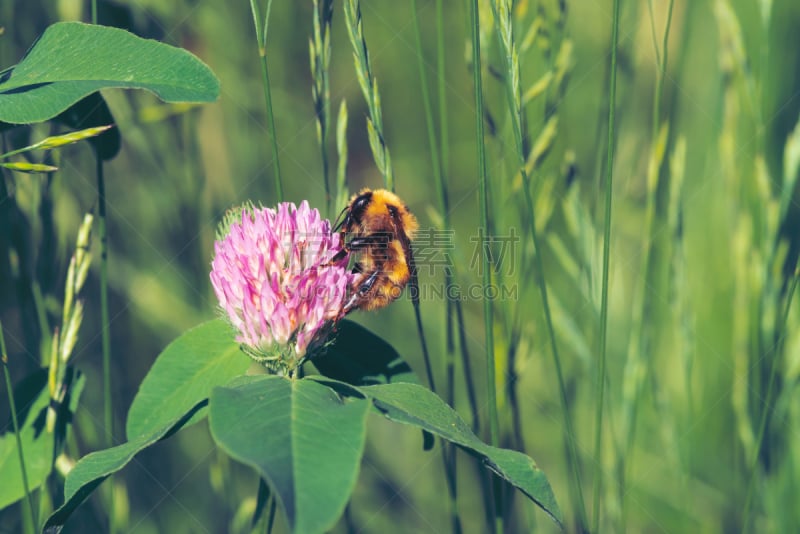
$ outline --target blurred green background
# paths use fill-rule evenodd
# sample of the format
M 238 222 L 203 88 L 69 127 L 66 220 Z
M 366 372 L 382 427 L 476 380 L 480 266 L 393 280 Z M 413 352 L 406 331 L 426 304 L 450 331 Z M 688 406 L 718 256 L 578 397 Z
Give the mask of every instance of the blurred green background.
M 658 123 L 669 128 L 660 144 L 654 142 L 653 100 L 659 71 L 653 40 L 661 50 L 668 1 L 622 1 L 611 251 L 608 371 L 603 455 L 594 458 L 595 375 L 598 355 L 604 175 L 612 0 L 567 0 L 565 14 L 557 0 L 517 1 L 514 21 L 519 43 L 535 23 L 540 28 L 521 60 L 523 92 L 567 58 L 564 83 L 528 105 L 527 128 L 533 147 L 550 116 L 558 116 L 557 129 L 532 177 L 548 285 L 551 290 L 588 510 L 596 461 L 603 469 L 601 532 L 741 532 L 748 489 L 753 493 L 749 530 L 783 532 L 800 530 L 800 395 L 800 307 L 795 299 L 785 325 L 782 317 L 800 244 L 798 196 L 792 192 L 800 161 L 800 46 L 800 4 L 793 0 L 675 1 Z M 252 19 L 248 2 L 132 0 L 100 3 L 99 21 L 191 50 L 212 68 L 223 84 L 219 103 L 200 107 L 167 106 L 146 92 L 104 92 L 123 139 L 122 152 L 106 166 L 115 437 L 122 441 L 125 412 L 156 355 L 182 331 L 214 316 L 216 303 L 208 278 L 215 228 L 225 208 L 250 199 L 268 206 L 275 203 L 270 144 Z M 502 62 L 487 18 L 484 59 L 493 234 L 522 236 L 497 269 L 497 282 L 517 290 L 516 298 L 496 302 L 495 336 L 503 445 L 525 450 L 547 474 L 572 532 L 577 506 L 570 494 L 557 383 L 532 268 L 532 250 L 502 86 Z M 97 204 L 93 157 L 87 145 L 65 147 L 57 157 L 61 171 L 49 177 L 2 173 L 8 195 L 0 210 L 1 252 L 9 269 L 0 283 L 0 311 L 14 377 L 21 377 L 39 366 L 42 339 L 31 288 L 39 286 L 50 326 L 57 324 L 66 268 L 81 218 Z M 116 478 L 118 527 L 125 532 L 246 532 L 255 501 L 256 477 L 217 452 L 203 423 L 147 450 Z M 386 140 L 392 153 L 398 193 L 427 228 L 440 224 L 421 97 L 411 4 L 362 1 L 365 34 L 381 94 Z M 373 417 L 357 490 L 339 532 L 443 532 L 449 529 L 445 486 L 437 453 L 422 451 L 419 433 Z M 266 44 L 286 200 L 325 207 L 308 57 L 312 2 L 274 2 Z M 446 89 L 450 140 L 447 177 L 460 288 L 481 283 L 477 266 L 470 265 L 478 232 L 474 107 L 465 2 L 445 3 Z M 367 109 L 357 83 L 340 4 L 334 3 L 330 92 L 333 116 L 344 98 L 349 106 L 349 189 L 383 186 L 370 153 L 365 124 Z M 85 288 L 86 314 L 73 362 L 89 376 L 68 450 L 74 459 L 102 446 L 102 387 L 97 242 L 94 268 Z M 59 20 L 89 20 L 88 3 L 79 1 L 5 0 L 0 5 L 0 69 L 14 65 L 47 25 Z M 421 376 L 423 367 L 410 304 L 404 299 L 387 309 L 352 316 L 393 344 Z M 442 271 L 422 268 L 422 313 L 440 384 L 445 382 L 445 302 L 424 289 L 442 286 Z M 466 339 L 480 407 L 481 437 L 488 441 L 481 301 L 464 299 Z M 473 462 L 459 455 L 459 506 L 466 533 L 487 531 L 479 482 Z M 417 1 L 430 91 L 436 78 L 435 1 Z M 64 532 L 105 531 L 108 503 L 98 493 L 74 515 Z M 507 529 L 513 533 L 556 528 L 534 505 L 517 494 Z M 8 145 L 49 135 L 48 124 L 4 133 Z M 472 421 L 459 359 L 454 408 Z M 0 531 L 17 530 L 19 505 L 0 512 Z M 755 467 L 759 421 L 766 401 L 770 417 Z M 769 397 L 766 390 L 774 361 L 777 379 Z M 632 332 L 640 331 L 642 342 L 629 349 Z M 571 56 L 558 56 L 569 39 Z M 654 163 L 656 183 L 646 185 Z M 625 442 L 632 424 L 636 439 Z

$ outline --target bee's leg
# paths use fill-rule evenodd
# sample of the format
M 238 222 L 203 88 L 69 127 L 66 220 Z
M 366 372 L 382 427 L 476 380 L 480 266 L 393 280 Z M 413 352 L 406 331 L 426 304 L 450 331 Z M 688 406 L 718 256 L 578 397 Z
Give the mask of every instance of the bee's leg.
M 329 266 L 339 262 L 351 251 L 346 248 L 343 248 L 337 252 L 330 260 L 326 262 L 323 266 Z
M 377 233 L 376 235 L 371 235 L 360 237 L 353 238 L 346 246 L 351 250 L 357 251 L 365 249 L 371 246 L 383 243 L 387 241 L 386 237 Z
M 359 283 L 355 292 L 350 297 L 343 307 L 338 319 L 340 319 L 352 311 L 358 306 L 360 299 L 364 297 L 372 289 L 380 274 L 381 270 L 375 270 L 360 283 Z M 357 264 L 354 270 L 360 272 L 362 268 L 360 264 Z
M 352 275 L 358 275 L 354 279 L 351 285 L 356 286 L 360 285 L 363 280 L 365 276 L 365 272 L 363 263 L 359 261 L 355 263 L 351 271 Z
M 352 274 L 359 274 L 360 276 L 355 279 L 351 287 L 355 286 L 356 290 L 351 295 L 342 307 L 340 312 L 337 317 L 337 321 L 342 319 L 346 315 L 352 311 L 356 306 L 359 298 L 362 296 L 358 288 L 361 286 L 361 280 L 363 280 L 363 267 L 361 263 L 357 261 L 352 270 Z
M 365 295 L 371 290 L 378 278 L 381 272 L 380 270 L 374 270 L 358 287 L 357 294 L 361 296 Z
M 352 295 L 341 309 L 340 313 L 338 315 L 336 321 L 341 320 L 345 316 L 355 309 L 358 299 L 360 295 L 357 292 Z
M 340 261 L 349 254 L 354 251 L 363 250 L 376 242 L 376 239 L 372 236 L 365 237 L 354 238 L 332 257 L 329 261 L 324 264 L 324 266 L 330 266 Z

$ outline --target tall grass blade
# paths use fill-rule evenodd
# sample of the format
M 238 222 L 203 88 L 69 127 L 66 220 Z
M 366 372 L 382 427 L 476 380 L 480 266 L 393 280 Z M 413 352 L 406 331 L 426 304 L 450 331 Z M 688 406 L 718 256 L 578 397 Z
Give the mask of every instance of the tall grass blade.
M 617 61 L 620 9 L 621 0 L 613 0 L 613 11 L 611 49 L 611 68 L 609 86 L 609 100 L 605 190 L 603 259 L 603 268 L 601 298 L 600 341 L 600 361 L 597 369 L 596 386 L 597 396 L 596 401 L 594 455 L 595 462 L 593 493 L 592 532 L 599 532 L 600 510 L 601 506 L 600 497 L 603 475 L 602 460 L 603 409 L 604 403 L 606 371 L 608 308 L 608 282 L 610 251 L 612 204 L 616 106 Z
M 757 468 L 759 453 L 764 442 L 764 438 L 769 417 L 769 410 L 774 401 L 773 392 L 778 371 L 778 363 L 781 359 L 785 341 L 789 334 L 786 329 L 793 299 L 800 277 L 800 255 L 797 262 L 788 291 L 780 325 L 783 331 L 773 352 L 767 388 L 763 402 L 763 406 L 759 418 L 758 431 L 749 463 L 749 478 L 743 515 L 743 531 L 748 531 L 752 506 L 753 495 L 757 477 Z
M 350 41 L 353 48 L 354 61 L 357 78 L 368 107 L 369 115 L 367 122 L 369 140 L 375 162 L 384 179 L 384 188 L 394 192 L 394 180 L 390 154 L 386 143 L 384 134 L 380 99 L 377 82 L 373 74 L 366 42 L 364 37 L 362 19 L 359 0 L 344 0 L 344 15 Z
M 474 100 L 476 109 L 475 113 L 476 133 L 476 148 L 478 159 L 478 185 L 479 199 L 480 229 L 485 239 L 489 231 L 489 226 L 485 144 L 484 143 L 484 120 L 480 33 L 477 0 L 471 0 L 470 9 L 470 18 L 473 68 Z M 499 441 L 499 431 L 497 413 L 497 401 L 495 387 L 495 382 L 493 313 L 491 302 L 487 299 L 483 299 L 485 338 L 485 352 L 487 367 L 487 384 L 488 394 L 491 444 L 496 446 Z M 481 252 L 483 283 L 484 287 L 488 287 L 491 283 L 491 272 L 492 268 L 489 255 L 483 243 L 480 243 Z
M 333 12 L 333 0 L 323 0 L 321 6 L 319 0 L 313 0 L 313 32 L 309 42 L 309 47 L 312 81 L 312 95 L 316 113 L 317 139 L 320 146 L 326 207 L 328 217 L 332 214 L 332 202 L 331 189 L 329 181 L 329 161 L 327 147 L 327 141 L 330 124 L 330 95 L 329 72 L 331 49 L 330 31 Z
M 336 141 L 337 153 L 338 161 L 337 165 L 336 192 L 336 209 L 342 209 L 346 204 L 349 197 L 346 179 L 348 156 L 347 137 L 348 113 L 346 100 L 342 99 L 337 118 Z
M 10 374 L 8 368 L 8 357 L 5 344 L 2 323 L 0 323 L 0 355 L 2 362 L 9 404 L 17 447 L 25 494 L 25 500 L 30 516 L 30 530 L 27 523 L 24 521 L 26 534 L 38 530 L 38 522 L 29 485 L 26 466 L 24 456 L 23 446 L 20 435 L 20 430 Z
M 108 241 L 106 219 L 106 201 L 103 162 L 99 154 L 95 153 L 98 196 L 98 234 L 100 238 L 101 257 L 100 262 L 100 276 L 101 332 L 102 354 L 104 422 L 104 441 L 107 448 L 114 446 L 113 417 L 111 363 L 110 321 L 108 301 Z M 114 510 L 114 494 L 113 483 L 108 485 L 108 496 L 110 509 L 109 516 L 109 532 L 114 533 L 116 524 Z
M 419 20 L 416 0 L 411 0 L 416 51 L 425 119 L 429 143 L 429 149 L 434 177 L 439 194 L 439 202 L 443 220 L 448 220 L 446 193 L 443 176 L 443 171 L 437 141 L 432 107 L 425 64 Z M 451 520 L 451 531 L 458 534 L 462 529 L 457 506 L 455 460 L 455 447 L 442 441 L 442 455 L 447 483 Z M 453 400 L 453 393 L 454 357 L 452 347 L 452 322 L 450 316 L 452 307 L 448 298 L 445 302 L 446 323 L 448 327 L 446 353 L 446 372 L 447 380 L 445 396 L 452 406 Z M 451 277 L 449 265 L 446 273 L 445 287 L 449 287 Z M 449 229 L 445 223 L 443 229 L 446 233 Z M 439 14 L 441 14 L 441 6 L 439 1 Z
M 437 184 L 439 195 L 439 205 L 443 221 L 443 228 L 446 232 L 452 229 L 450 218 L 450 208 L 446 183 L 449 170 L 450 141 L 449 137 L 445 49 L 445 36 L 443 0 L 436 0 L 437 64 L 437 77 L 439 120 L 439 147 L 441 171 L 441 182 Z M 472 429 L 477 434 L 480 428 L 480 422 L 475 385 L 472 374 L 462 302 L 458 299 L 449 300 L 446 309 L 446 355 L 448 404 L 455 406 L 455 384 L 454 380 L 455 366 L 454 356 L 455 344 L 455 336 L 453 330 L 453 311 L 455 311 L 455 324 L 458 334 L 458 344 L 463 370 L 466 389 L 472 417 Z M 445 288 L 458 281 L 458 274 L 452 258 L 448 253 L 445 277 Z M 451 447 L 451 458 L 454 488 L 456 483 L 455 477 L 457 466 L 457 448 Z M 482 481 L 486 478 L 485 471 L 481 471 Z
M 639 284 L 634 295 L 632 325 L 628 348 L 628 357 L 623 384 L 623 451 L 620 457 L 621 466 L 619 470 L 622 480 L 619 486 L 622 514 L 622 530 L 627 527 L 627 499 L 626 482 L 630 474 L 629 470 L 631 464 L 628 460 L 632 453 L 636 434 L 638 409 L 643 384 L 647 382 L 647 378 L 652 366 L 650 359 L 642 361 L 647 349 L 648 340 L 643 318 L 648 315 L 647 308 L 649 304 L 646 296 L 651 265 L 653 231 L 655 222 L 656 198 L 663 163 L 669 138 L 669 123 L 662 123 L 660 118 L 663 89 L 668 61 L 668 48 L 674 1 L 670 0 L 668 7 L 667 19 L 660 52 L 655 31 L 655 25 L 651 0 L 647 3 L 650 15 L 653 43 L 658 64 L 658 68 L 652 113 L 651 151 L 647 174 L 644 237 L 642 248 Z
M 96 173 L 98 193 L 98 221 L 101 253 L 100 276 L 100 285 L 102 333 L 103 372 L 104 388 L 103 392 L 104 404 L 104 431 L 106 447 L 113 447 L 113 411 L 112 400 L 110 327 L 108 301 L 108 241 L 106 219 L 106 200 L 103 165 L 101 157 L 96 156 Z
M 266 53 L 266 41 L 268 30 L 268 26 L 271 9 L 272 0 L 268 0 L 265 16 L 262 24 L 259 7 L 256 0 L 250 0 L 251 11 L 255 27 L 258 50 L 262 75 L 262 79 L 265 103 L 267 113 L 273 159 L 272 159 L 277 201 L 282 203 L 284 196 L 279 159 L 279 152 L 274 117 L 268 65 Z
M 377 81 L 372 72 L 367 45 L 363 32 L 363 26 L 359 0 L 346 0 L 344 4 L 344 12 L 346 24 L 353 51 L 356 72 L 360 87 L 367 103 L 369 111 L 367 122 L 368 138 L 376 165 L 383 176 L 385 188 L 394 192 L 394 180 L 390 153 L 385 139 L 383 127 L 380 95 Z M 419 303 L 419 294 L 416 268 L 412 262 L 410 266 L 411 273 L 410 290 L 416 323 L 428 379 L 431 389 L 435 392 L 435 383 L 425 336 Z
M 490 288 L 492 267 L 486 240 L 491 233 L 488 214 L 489 208 L 487 174 L 484 135 L 484 116 L 481 56 L 481 31 L 479 19 L 479 8 L 477 0 L 470 0 L 470 24 L 475 113 L 477 163 L 481 242 L 479 242 L 482 265 L 482 282 L 484 289 Z M 486 369 L 487 375 L 487 400 L 489 408 L 490 443 L 495 446 L 499 444 L 499 427 L 497 407 L 496 380 L 495 376 L 494 327 L 492 302 L 484 296 L 482 300 L 484 321 Z M 503 530 L 503 519 L 499 506 L 495 511 L 495 530 L 500 534 Z M 498 498 L 499 486 L 494 484 L 496 504 L 500 504 Z
M 500 46 L 505 62 L 505 87 L 511 122 L 523 185 L 523 194 L 528 215 L 529 229 L 534 248 L 535 278 L 541 296 L 546 325 L 558 381 L 562 415 L 565 427 L 565 437 L 569 468 L 571 472 L 570 485 L 576 504 L 579 524 L 577 529 L 585 530 L 587 523 L 574 427 L 569 409 L 566 389 L 547 289 L 541 245 L 537 229 L 536 212 L 531 193 L 530 172 L 538 167 L 552 145 L 557 129 L 557 117 L 551 117 L 527 156 L 523 130 L 524 119 L 521 90 L 519 59 L 514 38 L 512 19 L 512 4 L 507 0 L 492 0 L 491 5 Z M 565 66 L 569 61 L 563 60 Z

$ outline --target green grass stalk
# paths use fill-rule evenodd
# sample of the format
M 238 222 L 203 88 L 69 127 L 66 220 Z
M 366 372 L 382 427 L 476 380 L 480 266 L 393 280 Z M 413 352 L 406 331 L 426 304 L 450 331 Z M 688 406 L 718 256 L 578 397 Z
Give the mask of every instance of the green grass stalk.
M 772 398 L 778 369 L 778 362 L 781 358 L 785 340 L 788 335 L 786 328 L 794 294 L 800 279 L 800 256 L 795 267 L 793 279 L 788 291 L 786 304 L 783 311 L 781 326 L 783 333 L 778 339 L 772 359 L 767 388 L 759 418 L 758 433 L 749 466 L 749 478 L 743 515 L 743 531 L 748 532 L 754 489 L 757 476 L 757 466 L 759 456 L 763 443 L 769 418 L 769 409 L 773 402 Z
M 24 456 L 23 446 L 20 434 L 20 430 L 10 374 L 8 368 L 8 357 L 5 344 L 2 325 L 0 322 L 0 356 L 1 356 L 13 426 L 16 441 L 19 460 L 25 494 L 25 499 L 30 516 L 30 528 L 24 520 L 26 534 L 34 532 L 38 529 L 38 523 L 29 484 Z
M 327 213 L 330 218 L 332 211 L 332 198 L 329 180 L 329 160 L 327 148 L 327 142 L 330 125 L 330 95 L 329 70 L 331 51 L 330 31 L 333 11 L 333 5 L 332 0 L 323 0 L 321 10 L 319 0 L 313 0 L 313 32 L 312 37 L 309 41 L 309 46 L 312 80 L 312 95 L 315 107 L 317 122 L 317 135 L 320 148 Z
M 511 7 L 508 3 L 498 4 L 498 0 L 493 0 L 492 7 L 496 21 L 499 44 L 504 54 L 506 71 L 506 92 L 517 154 L 519 159 L 519 168 L 523 181 L 523 189 L 531 235 L 535 252 L 535 276 L 541 297 L 548 334 L 559 386 L 562 415 L 565 426 L 565 437 L 571 474 L 571 486 L 576 502 L 580 530 L 585 529 L 587 523 L 574 427 L 568 404 L 568 400 L 560 356 L 558 348 L 549 300 L 542 256 L 542 249 L 535 223 L 535 213 L 531 190 L 530 178 L 526 165 L 526 157 L 523 136 L 523 110 L 521 102 L 518 59 L 511 20 Z
M 266 41 L 268 30 L 268 26 L 271 9 L 272 0 L 268 0 L 266 11 L 263 22 L 263 26 L 258 22 L 261 18 L 257 0 L 250 0 L 252 14 L 256 33 L 256 37 L 261 68 L 265 103 L 267 112 L 270 135 L 271 146 L 273 154 L 273 170 L 275 177 L 275 182 L 277 201 L 282 202 L 284 198 L 279 159 L 279 155 L 272 100 L 268 64 L 266 54 Z
M 103 372 L 104 386 L 103 394 L 104 402 L 104 410 L 105 442 L 107 447 L 113 446 L 113 413 L 111 379 L 111 361 L 110 330 L 108 299 L 108 243 L 106 223 L 106 201 L 103 166 L 102 159 L 96 154 L 96 171 L 98 194 L 98 221 L 101 252 L 100 275 L 100 287 L 102 331 Z
M 441 173 L 437 179 L 437 185 L 439 208 L 442 215 L 443 230 L 452 231 L 446 179 L 449 171 L 449 137 L 446 75 L 444 14 L 442 0 L 436 0 L 437 63 L 437 84 L 439 119 L 439 148 Z M 480 417 L 468 349 L 462 304 L 460 300 L 449 301 L 445 311 L 447 324 L 446 337 L 446 363 L 447 367 L 449 404 L 454 407 L 455 386 L 454 382 L 455 362 L 455 334 L 453 330 L 453 313 L 455 310 L 455 323 L 458 333 L 459 350 L 462 362 L 465 384 L 470 405 L 474 432 L 478 433 L 480 426 Z M 445 283 L 447 288 L 457 280 L 457 269 L 449 253 L 446 258 L 447 264 L 445 275 Z
M 436 5 L 437 51 L 437 77 L 440 136 L 439 147 L 442 181 L 438 185 L 440 208 L 442 215 L 445 230 L 450 230 L 452 226 L 450 220 L 450 209 L 447 193 L 446 178 L 449 172 L 449 131 L 447 117 L 447 88 L 445 66 L 445 38 L 443 4 L 443 0 L 437 0 Z M 448 342 L 447 350 L 452 354 L 454 347 L 454 336 L 452 330 L 452 310 L 455 309 L 456 317 L 456 325 L 459 336 L 459 350 L 462 361 L 465 382 L 472 415 L 473 429 L 477 434 L 480 427 L 480 416 L 477 405 L 477 399 L 467 344 L 466 331 L 461 301 L 456 299 L 446 311 L 449 322 L 446 334 Z M 446 283 L 453 283 L 457 278 L 456 268 L 451 256 L 447 255 L 448 267 Z M 448 392 L 454 396 L 454 386 L 452 377 L 449 381 Z M 454 398 L 449 398 L 449 403 L 454 406 Z
M 376 165 L 384 178 L 384 188 L 394 192 L 394 180 L 390 154 L 385 139 L 382 118 L 381 104 L 377 81 L 373 75 L 366 42 L 363 32 L 362 19 L 359 0 L 344 0 L 344 14 L 349 37 L 353 50 L 355 68 L 359 84 L 368 107 L 369 115 L 367 119 L 367 126 L 370 145 Z
M 426 373 L 431 390 L 436 393 L 435 381 L 424 331 L 419 302 L 418 298 L 412 297 L 412 301 L 414 310 L 417 330 L 420 341 Z M 419 294 L 419 289 L 417 287 L 412 289 L 412 293 Z M 412 265 L 412 272 L 416 273 L 416 267 Z
M 607 344 L 608 306 L 608 276 L 609 266 L 612 207 L 615 119 L 617 72 L 617 54 L 621 0 L 613 0 L 613 11 L 611 49 L 611 70 L 609 80 L 609 102 L 606 169 L 603 256 L 603 266 L 601 288 L 600 348 L 601 352 L 599 365 L 597 370 L 596 385 L 597 396 L 596 401 L 594 453 L 594 470 L 592 532 L 598 532 L 600 517 L 600 493 L 602 485 L 602 450 L 603 408 L 605 388 Z
M 442 194 L 441 189 L 443 182 L 441 164 L 436 144 L 435 128 L 433 120 L 433 115 L 432 106 L 428 89 L 428 83 L 425 69 L 418 16 L 418 12 L 416 0 L 411 0 L 413 18 L 414 24 L 415 39 L 417 50 L 416 54 L 419 71 L 422 97 L 428 137 L 429 141 L 429 146 L 435 180 L 440 187 L 440 195 Z M 433 390 L 433 374 L 426 357 L 426 367 L 428 367 L 429 380 Z M 421 329 L 421 321 L 417 325 Z
M 659 57 L 658 48 L 656 48 L 656 54 L 660 61 L 659 66 L 652 114 L 652 135 L 653 143 L 657 139 L 661 121 L 660 119 L 661 107 L 663 96 L 664 83 L 668 63 L 669 39 L 672 21 L 674 4 L 674 0 L 669 1 L 666 24 L 661 47 L 662 51 Z
M 455 307 L 456 312 L 459 341 L 459 345 L 467 390 L 468 399 L 473 418 L 472 423 L 472 430 L 477 435 L 480 433 L 481 425 L 480 413 L 478 407 L 477 395 L 470 362 L 464 317 L 463 312 L 463 308 L 458 301 Z
M 478 190 L 479 196 L 480 230 L 484 239 L 489 235 L 488 192 L 484 131 L 484 117 L 479 17 L 477 0 L 471 0 L 469 7 L 472 54 L 476 133 L 476 147 L 478 158 Z M 490 443 L 494 446 L 499 445 L 499 428 L 497 404 L 492 303 L 489 299 L 483 298 L 483 308 L 485 339 L 485 349 L 489 411 Z M 491 285 L 491 262 L 485 244 L 481 242 L 482 280 L 485 289 Z M 502 515 L 497 508 L 495 512 L 495 532 L 502 534 L 504 525 Z M 493 487 L 498 491 L 498 484 Z M 490 506 L 495 503 L 486 503 Z
M 348 200 L 348 192 L 346 176 L 348 158 L 347 137 L 348 115 L 346 100 L 342 99 L 337 117 L 336 133 L 337 163 L 336 190 L 336 209 L 342 209 L 346 204 Z
M 369 111 L 367 122 L 368 138 L 375 163 L 384 178 L 384 184 L 386 189 L 394 192 L 394 180 L 390 152 L 384 136 L 380 96 L 377 81 L 373 75 L 366 41 L 364 37 L 362 19 L 359 0 L 345 0 L 344 5 L 344 15 L 349 37 L 353 50 L 355 68 L 360 87 L 367 103 Z M 418 286 L 416 280 L 416 268 L 411 261 L 412 280 L 411 287 L 413 304 L 417 330 L 423 354 L 427 377 L 432 391 L 436 391 L 429 353 L 425 337 L 418 296 Z
M 100 263 L 101 334 L 102 353 L 103 389 L 104 419 L 104 439 L 106 447 L 109 448 L 113 446 L 113 412 L 111 374 L 111 357 L 110 326 L 108 300 L 108 243 L 106 221 L 106 201 L 103 162 L 99 154 L 95 154 L 96 162 L 96 172 L 98 195 L 98 233 L 100 237 L 101 258 Z M 109 532 L 113 534 L 115 527 L 114 496 L 113 483 L 109 482 L 108 486 L 109 510 Z
M 443 171 L 437 141 L 431 100 L 429 92 L 418 14 L 417 1 L 411 1 L 417 58 L 424 112 L 429 143 L 429 149 L 434 176 L 439 195 L 439 202 L 443 220 L 448 218 L 447 211 L 446 190 L 443 177 Z M 457 533 L 462 531 L 457 505 L 455 447 L 442 440 L 441 447 L 448 492 L 452 532 Z M 447 383 L 444 395 L 451 406 L 453 405 L 454 354 L 452 340 L 452 322 L 451 318 L 452 308 L 450 301 L 446 299 L 445 304 L 446 322 L 448 326 L 446 349 L 446 369 Z M 452 273 L 448 267 L 445 274 L 445 286 L 449 287 Z M 446 223 L 443 230 L 449 230 Z
M 482 78 L 481 73 L 480 35 L 477 0 L 471 0 L 470 7 L 470 16 L 473 68 L 474 97 L 476 109 L 475 113 L 476 131 L 476 147 L 478 158 L 478 179 L 479 207 L 481 230 L 486 236 L 489 224 L 485 145 L 484 140 L 484 123 Z M 493 325 L 493 313 L 491 302 L 487 299 L 483 299 L 483 310 L 485 334 L 485 352 L 487 367 L 487 387 L 489 399 L 490 438 L 491 444 L 496 446 L 499 442 L 499 431 L 495 376 Z M 482 282 L 485 288 L 491 285 L 491 263 L 485 247 L 481 245 L 481 257 L 483 265 Z
M 685 429 L 693 428 L 694 403 L 691 384 L 692 378 L 693 347 L 692 334 L 693 315 L 687 286 L 684 237 L 681 231 L 681 202 L 686 166 L 686 137 L 678 136 L 669 161 L 669 194 L 667 208 L 667 230 L 672 239 L 666 243 L 667 252 L 663 256 L 670 259 L 670 290 L 674 296 L 670 304 L 672 320 L 675 327 L 673 334 L 675 353 L 681 355 L 685 417 L 682 430 L 674 428 L 672 445 L 677 452 L 681 466 L 679 492 L 683 496 L 682 503 L 685 510 L 690 510 L 693 506 L 691 493 L 689 489 L 689 474 L 692 463 L 691 447 L 682 446 L 678 434 L 688 435 Z M 684 518 L 683 531 L 691 530 L 689 513 Z
M 443 5 L 442 0 L 436 0 L 437 63 L 437 86 L 439 117 L 439 131 L 438 148 L 436 143 L 432 112 L 425 111 L 428 124 L 428 130 L 438 196 L 439 208 L 442 218 L 442 227 L 445 232 L 450 232 L 449 205 L 445 180 L 449 147 L 449 135 L 447 123 L 445 64 L 445 47 Z M 454 406 L 455 402 L 454 382 L 455 372 L 455 344 L 453 326 L 453 318 L 455 306 L 460 304 L 459 300 L 454 302 L 448 299 L 445 305 L 445 340 L 446 398 L 449 405 Z M 427 80 L 422 59 L 422 49 L 418 22 L 416 28 L 420 74 L 424 99 L 429 100 Z M 445 287 L 450 287 L 453 281 L 454 269 L 451 256 L 447 255 L 448 264 L 445 273 Z M 455 452 L 452 458 L 455 467 Z M 438 166 L 440 172 L 435 172 Z M 427 107 L 431 107 L 429 101 Z M 450 450 L 455 451 L 454 447 Z
M 266 530 L 266 534 L 271 534 L 273 529 L 276 513 L 276 501 L 275 497 L 271 494 L 269 501 L 269 512 L 267 522 Z
M 761 1 L 760 6 L 762 11 L 761 15 L 762 27 L 762 35 L 760 49 L 760 61 L 758 79 L 756 85 L 756 93 L 754 105 L 754 112 L 757 123 L 757 152 L 763 154 L 766 152 L 766 126 L 761 105 L 763 104 L 768 80 L 771 54 L 770 47 L 770 34 L 773 5 L 771 1 Z
M 641 373 L 638 372 L 645 349 L 645 333 L 643 318 L 647 315 L 646 310 L 648 304 L 646 296 L 652 251 L 652 236 L 655 218 L 657 189 L 668 136 L 668 130 L 662 130 L 662 122 L 660 117 L 664 82 L 668 61 L 668 45 L 674 4 L 674 0 L 670 0 L 666 24 L 660 53 L 656 35 L 652 4 L 650 0 L 648 6 L 650 14 L 653 43 L 658 65 L 656 85 L 653 99 L 650 166 L 647 177 L 647 193 L 645 213 L 643 251 L 642 249 L 639 284 L 634 296 L 631 334 L 628 347 L 628 363 L 631 373 L 626 373 L 633 381 L 632 396 L 624 401 L 624 411 L 627 415 L 624 440 L 619 460 L 620 466 L 618 470 L 622 479 L 619 485 L 621 508 L 622 528 L 624 532 L 627 522 L 626 482 L 630 474 L 631 459 L 637 427 L 638 406 L 642 391 L 642 385 L 647 382 L 647 374 L 650 370 L 650 362 L 645 362 Z
M 416 54 L 421 87 L 424 113 L 429 144 L 429 149 L 434 177 L 438 192 L 440 209 L 446 210 L 446 202 L 445 198 L 446 194 L 441 160 L 436 137 L 431 99 L 429 94 L 427 73 L 426 72 L 418 15 L 417 0 L 411 0 L 411 4 L 413 13 L 413 27 L 415 36 Z M 448 217 L 447 211 L 443 211 L 442 214 L 443 219 Z
M 437 79 L 440 137 L 439 149 L 441 157 L 442 178 L 447 177 L 449 169 L 449 131 L 447 117 L 446 79 L 445 62 L 445 38 L 443 4 L 443 0 L 436 0 L 436 20 L 437 42 Z M 444 201 L 444 208 L 447 208 L 446 201 L 446 192 L 444 180 L 440 186 L 440 190 L 445 196 L 439 199 Z M 443 217 L 449 220 L 449 214 L 447 209 L 443 210 Z
M 647 5 L 650 25 L 652 42 L 656 59 L 656 64 L 660 66 L 661 64 L 660 52 L 658 43 L 656 30 L 655 23 L 655 19 L 653 7 L 653 0 L 647 0 Z
M 251 530 L 255 530 L 258 525 L 263 522 L 266 529 L 266 517 L 263 513 L 267 510 L 272 495 L 268 486 L 263 478 L 259 477 L 257 489 L 255 510 L 251 522 Z M 223 489 L 224 491 L 224 486 L 227 482 L 223 478 Z
M 52 341 L 50 335 L 50 327 L 47 318 L 45 304 L 40 285 L 38 282 L 34 282 L 31 287 L 31 291 L 36 312 L 37 321 L 41 332 L 40 353 L 40 363 L 42 367 L 46 367 L 49 363 L 50 355 L 49 351 Z
M 558 4 L 559 15 L 555 25 L 557 31 L 553 33 L 553 37 L 552 44 L 547 56 L 548 70 L 550 73 L 555 72 L 557 55 L 557 51 L 563 46 L 565 34 L 565 30 L 567 15 L 567 6 L 566 1 L 562 0 Z M 543 101 L 545 121 L 549 120 L 557 111 L 557 105 L 551 98 L 551 90 L 555 85 L 548 83 L 544 91 L 544 97 Z M 558 91 L 558 86 L 554 88 Z

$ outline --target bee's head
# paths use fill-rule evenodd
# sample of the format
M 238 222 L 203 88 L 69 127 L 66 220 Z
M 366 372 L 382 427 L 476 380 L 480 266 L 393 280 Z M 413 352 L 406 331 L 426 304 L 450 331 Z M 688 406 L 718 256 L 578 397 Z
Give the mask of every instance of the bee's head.
M 360 223 L 363 219 L 368 206 L 372 199 L 373 192 L 369 189 L 365 189 L 353 196 L 349 204 L 345 207 L 337 218 L 337 222 L 334 226 L 334 231 L 349 231 L 353 225 Z
M 372 200 L 373 194 L 372 190 L 364 190 L 356 196 L 351 203 L 349 213 L 350 218 L 357 223 L 362 220 L 369 204 Z

